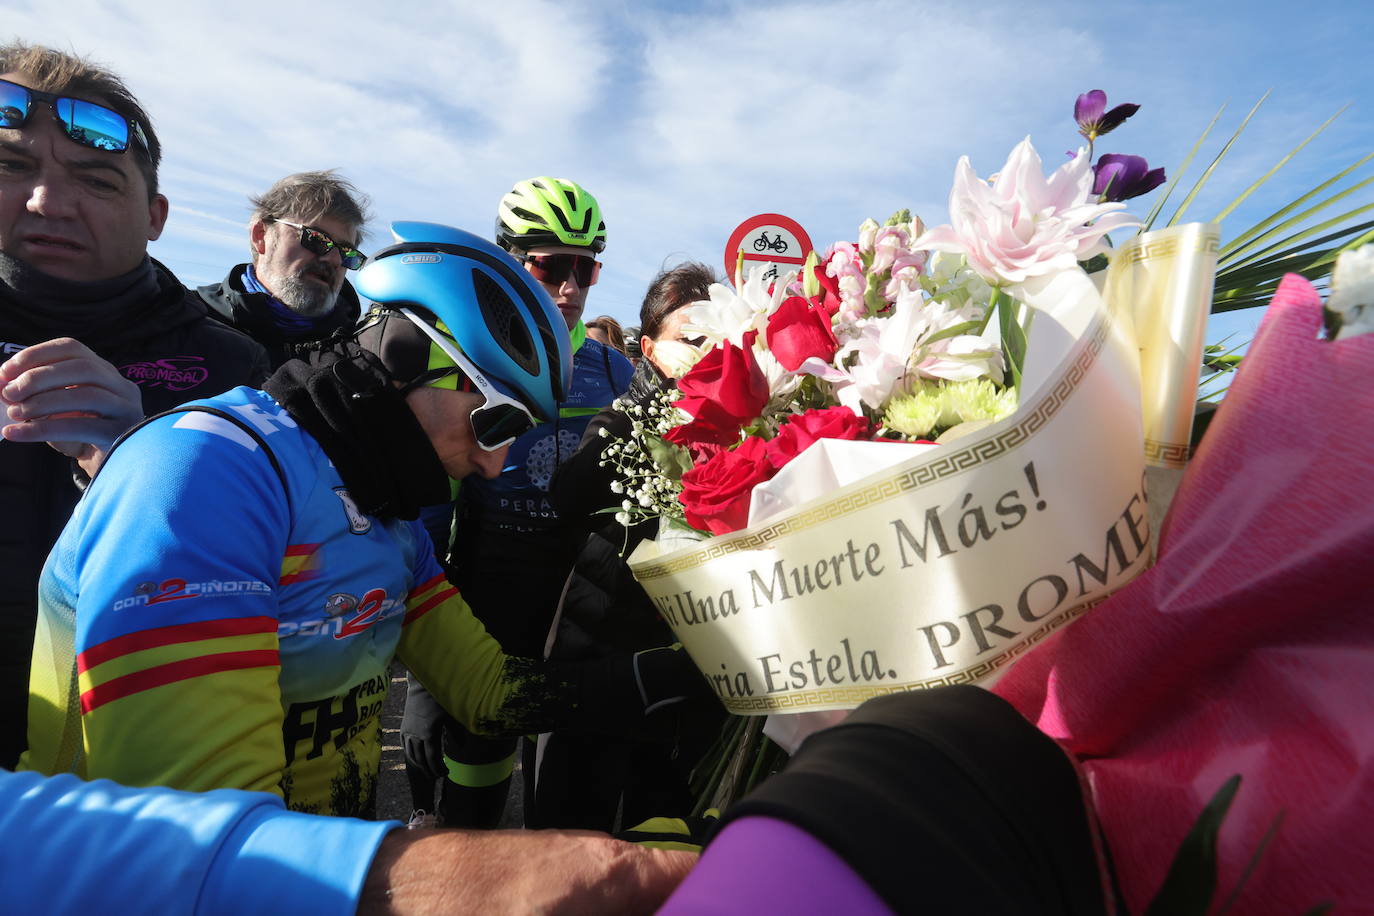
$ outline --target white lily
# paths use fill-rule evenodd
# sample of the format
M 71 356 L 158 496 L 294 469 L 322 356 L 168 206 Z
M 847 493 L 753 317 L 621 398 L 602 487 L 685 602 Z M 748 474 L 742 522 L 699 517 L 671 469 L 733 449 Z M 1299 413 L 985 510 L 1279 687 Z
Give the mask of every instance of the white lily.
M 1081 149 L 1073 159 L 1045 177 L 1040 159 L 1028 137 L 1015 147 L 1003 167 L 992 182 L 979 179 L 965 156 L 959 160 L 949 200 L 951 223 L 928 230 L 913 247 L 964 254 L 972 267 L 993 284 L 1012 288 L 1030 279 L 1077 267 L 1077 263 L 1105 250 L 1104 236 L 1114 229 L 1139 225 L 1139 221 L 1121 211 L 1124 203 L 1097 203 L 1092 194 L 1092 167 L 1086 150 Z

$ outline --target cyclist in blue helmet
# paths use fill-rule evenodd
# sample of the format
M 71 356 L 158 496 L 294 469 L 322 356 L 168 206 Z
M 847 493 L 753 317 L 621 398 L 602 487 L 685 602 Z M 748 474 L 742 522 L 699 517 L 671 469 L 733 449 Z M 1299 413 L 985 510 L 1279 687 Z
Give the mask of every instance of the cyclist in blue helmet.
M 704 688 L 683 654 L 668 648 L 595 665 L 552 664 L 506 652 L 475 618 L 441 569 L 417 513 L 448 496 L 450 478 L 497 475 L 513 437 L 551 414 L 567 385 L 568 345 L 557 313 L 540 287 L 493 245 L 459 230 L 411 222 L 396 226 L 399 243 L 374 254 L 357 285 L 380 305 L 354 337 L 333 339 L 306 359 L 285 362 L 261 391 L 242 387 L 150 419 L 116 445 L 61 537 L 44 572 L 30 695 L 30 746 L 21 768 L 192 790 L 235 788 L 278 792 L 296 810 L 364 816 L 372 811 L 380 756 L 379 720 L 392 656 L 400 658 L 464 724 L 478 733 L 519 734 L 558 726 L 610 731 L 655 729 L 650 705 Z

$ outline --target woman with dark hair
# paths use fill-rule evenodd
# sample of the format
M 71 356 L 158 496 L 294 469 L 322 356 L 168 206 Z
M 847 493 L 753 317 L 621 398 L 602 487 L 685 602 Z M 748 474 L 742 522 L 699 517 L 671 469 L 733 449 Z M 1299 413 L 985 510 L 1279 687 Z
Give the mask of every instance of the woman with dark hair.
M 599 465 L 603 447 L 615 438 L 629 438 L 630 417 L 614 407 L 602 410 L 590 423 L 576 453 L 556 473 L 549 493 L 561 519 L 584 528 L 587 538 L 570 578 L 549 645 L 549 657 L 584 658 L 608 655 L 626 647 L 662 645 L 673 636 L 621 557 L 657 531 L 651 523 L 627 531 L 600 510 L 617 507 L 621 498 L 610 491 L 617 472 Z M 623 829 L 656 815 L 685 816 L 693 807 L 687 780 L 693 766 L 718 733 L 725 712 L 717 707 L 694 719 L 682 718 L 676 733 L 663 743 L 559 734 L 540 736 L 536 762 L 526 758 L 526 772 L 533 774 L 533 791 L 527 775 L 525 826 L 614 830 L 618 807 Z M 688 365 L 681 330 L 687 306 L 709 298 L 709 286 L 718 279 L 707 265 L 688 262 L 660 273 L 648 287 L 640 313 L 643 357 L 622 400 L 642 403 L 672 384 Z
M 669 358 L 673 344 L 686 342 L 680 331 L 686 320 L 685 306 L 709 299 L 709 286 L 719 281 L 713 270 L 701 262 L 686 262 L 673 269 L 660 272 L 650 284 L 642 304 L 640 314 L 640 347 L 643 356 L 657 368 L 661 377 L 668 378 L 680 377 L 681 372 L 670 371 L 678 368 L 678 360 Z

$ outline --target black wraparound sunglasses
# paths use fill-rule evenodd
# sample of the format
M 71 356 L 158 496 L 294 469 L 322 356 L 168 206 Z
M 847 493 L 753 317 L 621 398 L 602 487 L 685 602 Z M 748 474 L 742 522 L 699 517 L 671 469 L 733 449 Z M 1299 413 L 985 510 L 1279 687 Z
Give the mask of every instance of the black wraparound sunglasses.
M 276 222 L 298 229 L 300 233 L 299 243 L 310 252 L 320 257 L 324 257 L 332 250 L 337 249 L 340 253 L 343 266 L 350 270 L 357 270 L 366 262 L 367 257 L 354 247 L 338 242 L 325 232 L 316 228 L 278 218 Z

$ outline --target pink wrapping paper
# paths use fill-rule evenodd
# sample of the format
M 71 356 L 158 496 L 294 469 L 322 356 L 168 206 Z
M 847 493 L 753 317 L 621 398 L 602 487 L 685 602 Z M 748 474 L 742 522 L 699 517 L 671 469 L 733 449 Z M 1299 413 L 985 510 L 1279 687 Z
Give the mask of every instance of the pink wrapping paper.
M 1280 286 L 1241 369 L 1186 473 L 1164 524 L 1157 565 L 1019 662 L 994 689 L 1081 760 L 1130 910 L 1139 914 L 1156 891 L 1179 844 L 1203 807 L 1227 778 L 1238 772 L 1244 779 L 1220 834 L 1218 901 L 1232 888 L 1275 817 L 1283 811 L 1285 821 L 1231 912 L 1293 916 L 1326 899 L 1337 902 L 1337 913 L 1374 912 L 1374 334 L 1336 342 L 1320 340 L 1321 298 L 1305 279 L 1289 274 Z

